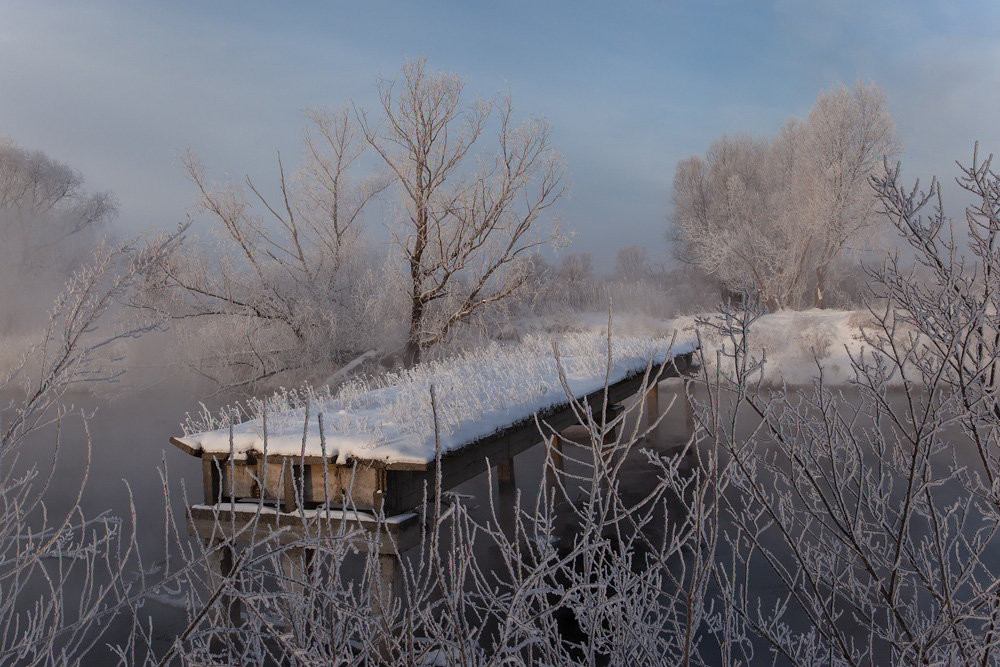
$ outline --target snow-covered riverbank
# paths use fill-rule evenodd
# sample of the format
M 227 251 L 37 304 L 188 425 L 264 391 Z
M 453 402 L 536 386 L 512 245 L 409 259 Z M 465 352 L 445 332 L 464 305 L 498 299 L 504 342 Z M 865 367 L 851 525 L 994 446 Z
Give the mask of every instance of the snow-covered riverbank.
M 865 346 L 862 335 L 862 327 L 873 332 L 876 322 L 867 310 L 826 310 L 812 309 L 803 311 L 788 310 L 764 315 L 755 321 L 750 328 L 750 348 L 753 354 L 763 353 L 767 362 L 764 371 L 764 380 L 769 383 L 799 385 L 810 383 L 818 374 L 817 361 L 823 365 L 825 382 L 832 385 L 848 384 L 854 376 L 849 357 L 859 355 Z M 676 331 L 678 340 L 692 339 L 700 333 L 706 361 L 710 364 L 725 341 L 711 327 L 697 324 L 707 319 L 721 321 L 718 314 L 691 315 L 665 320 L 616 313 L 613 318 L 613 330 L 617 336 L 669 336 Z M 606 330 L 608 313 L 582 313 L 566 318 L 557 324 L 562 331 L 596 332 Z

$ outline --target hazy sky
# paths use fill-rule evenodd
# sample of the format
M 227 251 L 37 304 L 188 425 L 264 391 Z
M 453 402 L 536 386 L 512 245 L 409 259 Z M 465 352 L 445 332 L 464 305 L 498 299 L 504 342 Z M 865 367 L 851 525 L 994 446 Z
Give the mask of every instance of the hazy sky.
M 405 57 L 426 57 L 430 67 L 464 74 L 472 91 L 488 94 L 508 88 L 520 114 L 543 114 L 553 123 L 555 144 L 568 161 L 572 188 L 559 210 L 576 235 L 575 248 L 611 258 L 618 247 L 642 243 L 655 256 L 666 256 L 664 231 L 675 164 L 726 132 L 772 133 L 790 116 L 804 117 L 819 92 L 839 82 L 874 81 L 884 87 L 905 148 L 904 168 L 909 176 L 954 175 L 953 160 L 967 157 L 977 137 L 985 150 L 1000 150 L 1000 2 L 602 2 L 249 2 L 65 2 L 1 0 L 0 5 L 0 131 L 26 147 L 41 149 L 81 170 L 91 187 L 116 191 L 122 204 L 119 225 L 130 230 L 171 226 L 184 218 L 194 194 L 175 163 L 178 152 L 189 144 L 215 175 L 249 173 L 258 182 L 274 176 L 274 150 L 297 156 L 303 109 L 372 100 L 377 75 L 394 76 Z

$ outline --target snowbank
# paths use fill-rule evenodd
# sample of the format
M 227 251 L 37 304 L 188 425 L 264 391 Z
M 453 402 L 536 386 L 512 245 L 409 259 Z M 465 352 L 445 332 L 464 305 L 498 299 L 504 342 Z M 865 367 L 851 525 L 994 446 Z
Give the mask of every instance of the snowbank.
M 816 359 L 823 365 L 825 382 L 830 385 L 846 384 L 854 378 L 849 355 L 858 355 L 864 346 L 861 333 L 862 326 L 875 332 L 876 323 L 868 311 L 823 310 L 813 309 L 802 311 L 782 311 L 762 316 L 751 325 L 749 342 L 751 353 L 758 355 L 763 352 L 767 361 L 764 371 L 764 381 L 773 384 L 805 385 L 818 375 Z M 705 358 L 710 369 L 718 349 L 725 343 L 710 327 L 696 325 L 696 321 L 722 317 L 714 314 L 694 315 L 665 320 L 616 312 L 614 319 L 614 333 L 619 336 L 664 336 L 676 331 L 679 339 L 695 339 L 696 331 L 700 331 Z M 606 326 L 607 313 L 576 313 L 574 317 L 559 323 L 563 329 L 580 332 L 596 331 Z
M 823 367 L 824 382 L 829 385 L 845 385 L 854 378 L 849 355 L 858 356 L 865 345 L 861 333 L 861 327 L 874 330 L 875 323 L 868 311 L 852 311 L 811 309 L 803 311 L 780 311 L 762 316 L 751 325 L 749 335 L 749 349 L 753 355 L 765 355 L 764 381 L 773 384 L 805 385 L 818 376 L 817 359 Z M 695 316 L 688 316 L 664 323 L 665 327 L 677 331 L 679 336 L 693 336 L 696 328 L 700 329 L 706 362 L 710 364 L 715 358 L 717 350 L 726 343 L 708 327 L 696 327 Z
M 344 386 L 335 394 L 285 392 L 249 406 L 250 420 L 232 426 L 232 439 L 227 423 L 204 413 L 197 422 L 189 419 L 182 442 L 194 451 L 229 453 L 231 447 L 238 458 L 250 451 L 264 453 L 264 414 L 267 418 L 267 453 L 281 455 L 335 456 L 338 464 L 352 459 L 423 463 L 435 460 L 434 422 L 430 402 L 430 385 L 436 386 L 441 451 L 446 452 L 565 401 L 552 345 L 558 346 L 562 367 L 572 392 L 578 397 L 603 387 L 606 374 L 612 383 L 645 369 L 650 362 L 658 364 L 670 357 L 695 350 L 693 339 L 672 343 L 670 337 L 612 337 L 610 370 L 606 334 L 595 332 L 556 337 L 531 335 L 518 345 L 495 344 L 448 360 L 428 363 L 372 381 L 357 381 Z M 322 413 L 324 437 L 320 437 L 318 416 Z

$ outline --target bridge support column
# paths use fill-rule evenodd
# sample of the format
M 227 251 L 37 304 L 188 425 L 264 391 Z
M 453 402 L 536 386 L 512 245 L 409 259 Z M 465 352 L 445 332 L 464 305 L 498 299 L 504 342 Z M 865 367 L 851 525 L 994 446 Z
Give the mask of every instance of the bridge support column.
M 372 607 L 376 614 L 384 614 L 391 613 L 393 600 L 402 600 L 402 582 L 400 576 L 400 565 L 399 557 L 393 553 L 379 553 L 378 558 L 376 576 L 372 583 L 371 594 Z
M 557 469 L 560 473 L 563 469 L 563 453 L 562 448 L 563 444 L 559 434 L 552 434 L 546 442 L 546 452 L 547 464 L 545 469 L 548 480 L 552 486 L 555 484 L 556 473 Z
M 692 401 L 692 395 L 694 388 L 693 383 L 689 378 L 684 378 L 682 386 L 682 390 L 685 413 L 685 426 L 689 436 L 694 434 L 695 428 L 695 422 L 694 411 Z
M 501 461 L 496 467 L 497 483 L 497 507 L 498 517 L 505 532 L 509 536 L 513 534 L 516 519 L 515 515 L 516 509 L 516 482 L 513 457 Z
M 655 424 L 659 414 L 659 403 L 658 399 L 659 393 L 658 383 L 653 383 L 648 389 L 644 398 L 644 411 L 646 414 L 646 422 L 647 428 L 651 428 Z
M 216 592 L 221 587 L 225 586 L 225 579 L 233 574 L 234 570 L 235 554 L 232 544 L 224 540 L 205 540 L 208 590 L 206 600 Z M 210 612 L 209 616 L 212 627 L 235 627 L 241 624 L 241 611 L 239 603 L 229 592 L 223 590 Z M 212 650 L 225 650 L 220 642 L 213 641 Z
M 603 444 L 608 445 L 617 441 L 619 435 L 623 432 L 624 426 L 624 422 L 620 422 L 615 426 L 608 428 L 603 438 Z M 624 409 L 623 406 L 612 404 L 607 407 L 605 414 L 605 425 L 610 425 L 615 419 L 619 418 Z

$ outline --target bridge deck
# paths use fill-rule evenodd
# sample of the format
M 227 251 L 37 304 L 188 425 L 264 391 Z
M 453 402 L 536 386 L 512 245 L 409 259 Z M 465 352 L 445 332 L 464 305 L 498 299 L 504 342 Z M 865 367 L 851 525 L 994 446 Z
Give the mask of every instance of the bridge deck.
M 204 539 L 246 541 L 280 527 L 289 539 L 301 539 L 310 525 L 325 524 L 324 532 L 357 527 L 374 529 L 386 523 L 375 516 L 391 517 L 391 530 L 386 528 L 380 554 L 395 549 L 404 550 L 417 542 L 417 515 L 410 512 L 434 493 L 435 462 L 421 463 L 355 459 L 338 464 L 335 457 L 268 455 L 250 452 L 240 456 L 193 450 L 184 439 L 172 437 L 171 442 L 183 450 L 202 459 L 204 504 L 189 508 L 191 532 Z M 509 466 L 514 456 L 544 441 L 534 418 L 514 422 L 496 432 L 444 453 L 441 458 L 442 490 L 448 490 L 494 466 Z M 651 370 L 649 378 L 644 370 L 632 373 L 604 388 L 575 398 L 588 406 L 594 415 L 604 407 L 621 403 L 647 386 L 655 409 L 657 381 L 691 372 L 693 352 L 686 352 Z M 537 418 L 556 433 L 579 422 L 569 400 L 539 412 Z M 318 512 L 320 521 L 303 521 Z

